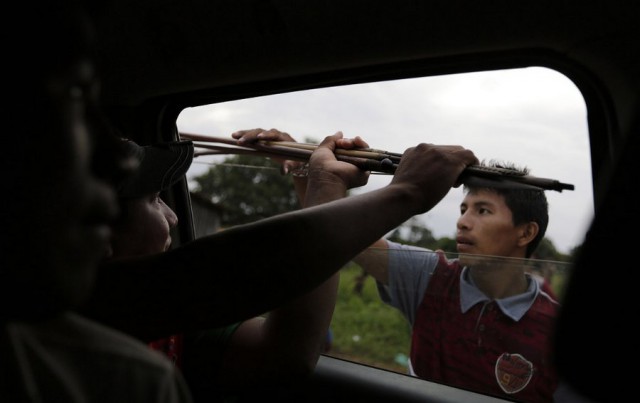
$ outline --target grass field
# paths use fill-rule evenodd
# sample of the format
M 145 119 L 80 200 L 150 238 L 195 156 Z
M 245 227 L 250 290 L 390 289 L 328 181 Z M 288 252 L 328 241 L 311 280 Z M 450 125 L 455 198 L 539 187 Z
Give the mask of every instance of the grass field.
M 341 270 L 339 293 L 335 312 L 331 326 L 333 337 L 332 350 L 327 354 L 337 357 L 402 373 L 407 373 L 406 359 L 409 353 L 410 335 L 410 326 L 406 319 L 395 309 L 383 303 L 379 298 L 375 283 L 371 276 L 366 276 L 361 294 L 356 291 L 357 278 L 362 274 L 360 267 L 354 264 L 350 264 Z

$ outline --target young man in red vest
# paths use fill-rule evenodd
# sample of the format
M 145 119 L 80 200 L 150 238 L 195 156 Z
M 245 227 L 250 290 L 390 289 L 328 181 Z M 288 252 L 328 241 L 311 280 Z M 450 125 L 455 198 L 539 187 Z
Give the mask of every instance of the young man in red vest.
M 400 310 L 412 325 L 412 340 L 410 354 L 410 373 L 422 378 L 483 393 L 524 401 L 552 401 L 558 384 L 556 373 L 552 364 L 550 339 L 559 305 L 526 270 L 526 262 L 543 238 L 548 222 L 548 204 L 543 190 L 513 186 L 501 182 L 479 179 L 466 183 L 457 226 L 456 239 L 459 258 L 447 260 L 444 254 L 412 246 L 404 245 L 382 239 L 354 259 L 377 280 L 379 293 L 383 301 Z

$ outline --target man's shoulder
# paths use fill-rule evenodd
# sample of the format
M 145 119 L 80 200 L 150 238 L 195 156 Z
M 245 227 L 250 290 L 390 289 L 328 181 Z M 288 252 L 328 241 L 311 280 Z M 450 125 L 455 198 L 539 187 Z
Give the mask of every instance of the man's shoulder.
M 172 362 L 140 341 L 120 332 L 73 313 L 64 313 L 55 317 L 39 321 L 5 323 L 6 344 L 2 347 L 8 351 L 20 351 L 8 365 L 16 367 L 9 370 L 15 374 L 21 384 L 30 385 L 30 393 L 59 397 L 61 401 L 146 401 L 191 402 L 191 396 L 182 376 L 175 368 Z M 10 389 L 9 394 L 17 391 L 18 397 L 23 391 Z
M 35 349 L 43 346 L 43 351 L 48 351 L 54 354 L 81 355 L 88 360 L 93 360 L 103 358 L 109 362 L 125 360 L 130 364 L 138 364 L 147 367 L 155 367 L 162 371 L 171 369 L 172 364 L 161 355 L 153 351 L 144 343 L 126 334 L 74 313 L 65 313 L 54 318 L 36 323 L 19 323 L 13 324 L 13 333 L 16 338 L 15 342 L 30 344 Z

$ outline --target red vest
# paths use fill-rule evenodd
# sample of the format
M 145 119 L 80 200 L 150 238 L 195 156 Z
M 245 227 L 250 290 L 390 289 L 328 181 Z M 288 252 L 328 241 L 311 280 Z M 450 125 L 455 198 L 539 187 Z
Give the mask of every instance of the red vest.
M 429 282 L 424 298 L 417 311 L 412 335 L 411 364 L 416 374 L 421 378 L 483 393 L 526 402 L 551 402 L 558 383 L 556 372 L 551 360 L 551 335 L 558 309 L 558 303 L 540 293 L 529 311 L 517 322 L 503 314 L 494 301 L 476 304 L 464 314 L 460 310 L 460 277 L 462 269 L 457 260 L 449 263 L 441 259 Z

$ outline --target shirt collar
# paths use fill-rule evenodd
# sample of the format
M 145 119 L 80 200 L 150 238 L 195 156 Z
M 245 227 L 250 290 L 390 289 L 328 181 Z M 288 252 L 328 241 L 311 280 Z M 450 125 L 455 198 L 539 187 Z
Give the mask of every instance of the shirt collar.
M 538 281 L 533 281 L 530 275 L 526 274 L 528 285 L 528 290 L 524 293 L 509 297 L 495 300 L 497 305 L 504 314 L 517 322 L 523 317 L 533 304 L 539 292 Z M 464 313 L 478 303 L 491 301 L 482 291 L 477 288 L 470 276 L 468 267 L 464 267 L 460 277 L 460 298 L 461 312 Z

